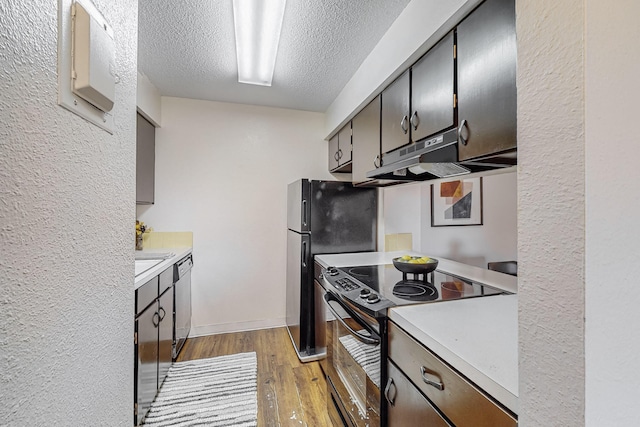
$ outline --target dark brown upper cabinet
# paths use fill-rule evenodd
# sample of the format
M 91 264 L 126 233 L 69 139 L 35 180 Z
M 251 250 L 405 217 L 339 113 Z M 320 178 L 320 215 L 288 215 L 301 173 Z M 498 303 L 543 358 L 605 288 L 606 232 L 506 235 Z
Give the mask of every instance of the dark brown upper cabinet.
M 141 115 L 137 113 L 137 138 L 136 142 L 137 146 L 136 165 L 136 204 L 154 204 L 155 174 L 155 127 Z
M 415 142 L 442 131 L 451 128 L 455 125 L 454 74 L 454 33 L 450 32 L 418 61 L 412 66 L 411 83 L 411 107 L 412 111 L 410 119 L 411 131 L 411 141 Z
M 354 117 L 352 121 L 352 140 L 353 144 L 352 183 L 357 184 L 371 180 L 366 177 L 366 173 L 372 170 L 379 164 L 380 154 L 380 138 L 381 106 L 380 104 L 381 96 L 379 95 Z
M 351 122 L 349 122 L 335 135 L 329 140 L 328 148 L 329 158 L 328 156 L 329 172 L 351 172 L 352 152 L 352 135 Z
M 516 132 L 516 61 L 515 4 L 513 0 L 486 0 L 457 26 L 457 72 L 459 161 L 473 159 L 515 149 L 517 145 Z
M 381 98 L 381 148 L 383 154 L 410 143 L 410 71 L 408 70 L 382 91 Z

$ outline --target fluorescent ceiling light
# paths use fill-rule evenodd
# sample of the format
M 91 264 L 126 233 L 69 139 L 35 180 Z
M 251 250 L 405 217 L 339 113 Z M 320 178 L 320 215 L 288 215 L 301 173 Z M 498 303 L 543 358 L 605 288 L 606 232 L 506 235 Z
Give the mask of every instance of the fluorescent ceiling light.
M 243 83 L 267 86 L 271 86 L 280 36 L 286 0 L 233 0 L 234 19 L 238 68 L 238 82 Z

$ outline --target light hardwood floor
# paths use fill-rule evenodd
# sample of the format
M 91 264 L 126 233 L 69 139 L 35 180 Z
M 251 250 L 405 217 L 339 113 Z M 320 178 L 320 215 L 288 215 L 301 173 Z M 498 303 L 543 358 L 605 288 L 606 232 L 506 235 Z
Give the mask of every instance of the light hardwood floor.
M 301 363 L 297 357 L 286 328 L 271 329 L 188 338 L 177 361 L 198 359 L 245 352 L 255 351 L 257 355 L 258 370 L 257 374 L 258 386 L 258 427 L 295 426 L 321 427 L 332 426 L 326 411 L 326 382 L 322 371 L 318 362 Z

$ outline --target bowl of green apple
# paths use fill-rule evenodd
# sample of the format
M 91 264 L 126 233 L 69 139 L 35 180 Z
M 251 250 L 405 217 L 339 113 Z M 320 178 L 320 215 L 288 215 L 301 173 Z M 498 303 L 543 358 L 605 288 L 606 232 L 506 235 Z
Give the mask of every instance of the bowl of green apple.
M 434 271 L 438 265 L 438 261 L 437 259 L 425 256 L 420 256 L 405 255 L 393 259 L 394 266 L 400 271 L 404 273 L 425 274 Z

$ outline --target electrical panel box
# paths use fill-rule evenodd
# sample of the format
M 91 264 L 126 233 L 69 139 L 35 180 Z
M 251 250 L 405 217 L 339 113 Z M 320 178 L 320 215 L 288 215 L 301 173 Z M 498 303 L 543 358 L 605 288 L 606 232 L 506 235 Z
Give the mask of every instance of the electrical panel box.
M 115 128 L 113 112 L 117 110 L 115 103 L 115 87 L 119 82 L 115 59 L 116 46 L 114 38 L 114 30 L 91 0 L 58 0 L 58 105 L 112 134 Z
M 105 23 L 101 23 L 93 16 L 79 3 L 75 2 L 72 7 L 72 89 L 74 93 L 99 109 L 106 112 L 111 111 L 114 105 L 116 79 L 115 74 L 115 46 L 112 29 Z

